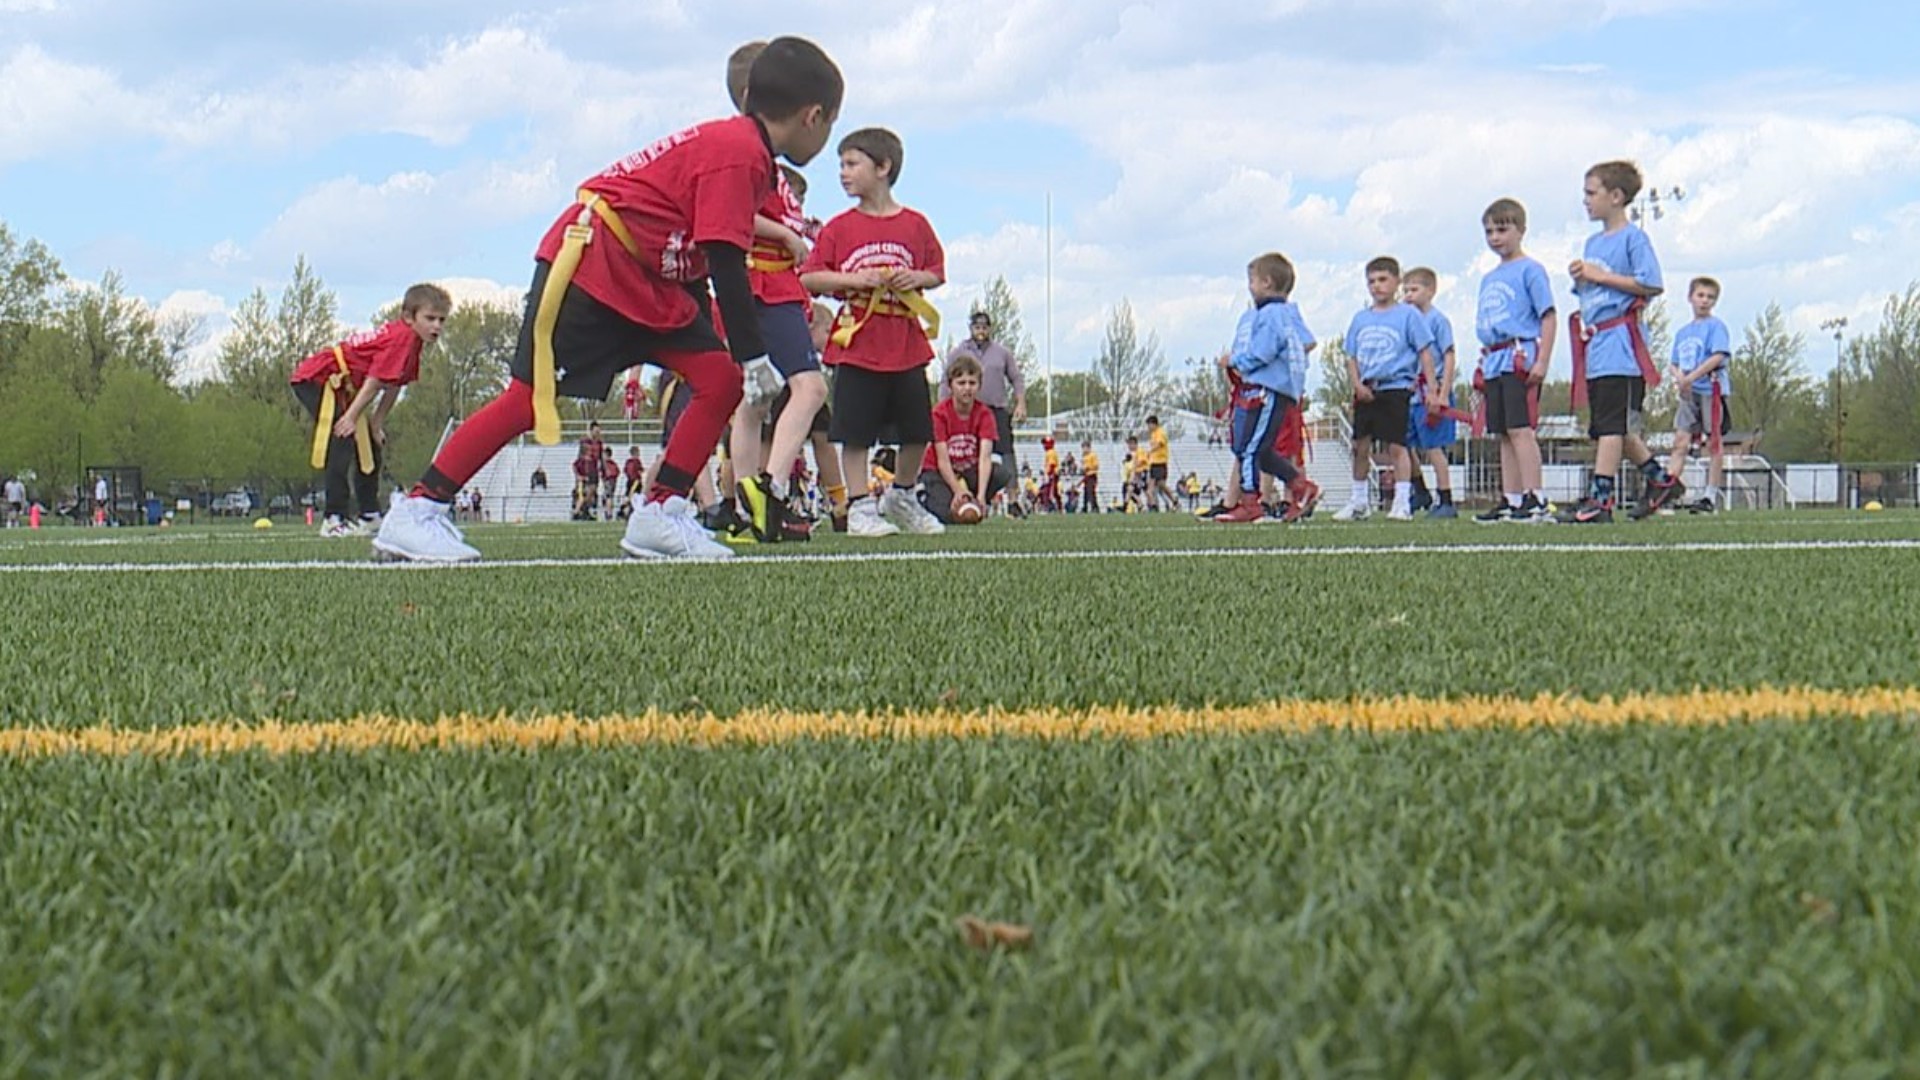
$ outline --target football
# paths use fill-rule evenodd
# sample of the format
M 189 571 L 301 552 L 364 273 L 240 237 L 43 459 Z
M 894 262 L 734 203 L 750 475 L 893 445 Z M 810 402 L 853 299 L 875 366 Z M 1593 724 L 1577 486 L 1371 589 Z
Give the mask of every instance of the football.
M 970 525 L 979 523 L 985 517 L 985 511 L 979 502 L 971 498 L 966 498 L 955 506 L 953 514 L 956 523 Z

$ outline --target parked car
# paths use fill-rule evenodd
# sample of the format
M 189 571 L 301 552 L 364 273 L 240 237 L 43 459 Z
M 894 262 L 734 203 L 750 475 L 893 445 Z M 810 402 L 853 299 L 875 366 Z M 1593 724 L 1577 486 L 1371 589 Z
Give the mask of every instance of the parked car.
M 243 489 L 235 489 L 215 498 L 210 505 L 209 510 L 214 516 L 244 516 L 251 512 L 253 504 L 252 496 Z

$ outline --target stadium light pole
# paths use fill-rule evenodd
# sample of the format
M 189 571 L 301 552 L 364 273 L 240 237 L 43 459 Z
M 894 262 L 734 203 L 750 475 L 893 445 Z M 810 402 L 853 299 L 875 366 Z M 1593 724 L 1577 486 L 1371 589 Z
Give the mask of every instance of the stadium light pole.
M 1047 388 L 1046 403 L 1050 426 L 1055 413 L 1054 403 L 1052 272 L 1053 245 L 1052 240 L 1052 197 L 1050 189 L 1045 196 L 1045 306 L 1046 340 L 1045 356 Z
M 1849 323 L 1848 317 L 1840 316 L 1824 320 L 1820 325 L 1821 331 L 1831 331 L 1836 345 L 1836 361 L 1833 372 L 1833 395 L 1835 419 L 1834 454 L 1836 465 L 1844 461 L 1844 422 L 1843 393 L 1844 333 Z
M 1648 189 L 1635 199 L 1628 209 L 1631 222 L 1645 229 L 1651 222 L 1664 219 L 1665 207 L 1686 200 L 1686 191 L 1677 186 L 1671 187 L 1664 196 L 1657 186 L 1649 185 Z

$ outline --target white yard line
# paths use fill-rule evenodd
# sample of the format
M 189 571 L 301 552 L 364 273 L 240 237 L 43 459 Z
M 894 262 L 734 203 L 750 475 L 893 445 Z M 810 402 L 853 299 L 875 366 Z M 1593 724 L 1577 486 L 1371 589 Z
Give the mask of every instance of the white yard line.
M 1868 550 L 1899 551 L 1920 550 L 1920 539 L 1889 540 L 1802 540 L 1601 544 L 1597 543 L 1494 543 L 1373 546 L 1028 551 L 1024 552 L 887 550 L 739 558 L 722 562 L 646 561 L 621 558 L 548 558 L 502 559 L 455 565 L 403 564 L 331 560 L 287 560 L 132 563 L 60 563 L 0 565 L 0 574 L 154 574 L 241 571 L 281 571 L 416 572 L 439 569 L 472 572 L 503 569 L 577 569 L 627 566 L 648 568 L 700 565 L 766 568 L 799 565 L 846 563 L 985 562 L 1172 558 L 1189 559 L 1225 558 L 1370 557 L 1556 553 L 1590 555 L 1630 555 L 1648 553 L 1732 554 L 1780 551 L 1818 552 Z

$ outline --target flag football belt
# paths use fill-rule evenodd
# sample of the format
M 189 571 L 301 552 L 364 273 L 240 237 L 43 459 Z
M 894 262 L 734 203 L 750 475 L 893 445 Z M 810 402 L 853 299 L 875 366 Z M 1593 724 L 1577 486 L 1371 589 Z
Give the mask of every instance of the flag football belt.
M 593 221 L 596 217 L 629 255 L 639 260 L 639 248 L 612 206 L 599 194 L 582 188 L 577 194 L 578 214 L 574 223 L 566 227 L 562 245 L 551 265 L 534 320 L 533 349 L 533 403 L 535 440 L 542 445 L 556 445 L 560 440 L 560 421 L 557 407 L 556 374 L 553 339 L 561 302 L 594 235 Z
M 310 465 L 316 469 L 325 469 L 328 447 L 336 417 L 339 396 L 356 392 L 342 346 L 336 345 L 332 349 L 337 369 L 325 381 L 318 410 L 310 457 Z M 369 421 L 364 410 L 355 420 L 354 439 L 359 473 L 370 476 L 375 472 Z
M 1225 372 L 1229 385 L 1229 391 L 1227 403 L 1223 408 L 1214 414 L 1214 419 L 1223 421 L 1228 420 L 1232 412 L 1238 405 L 1240 390 L 1244 384 L 1239 374 L 1234 368 L 1228 367 Z
M 1513 372 L 1524 381 L 1531 375 L 1531 368 L 1526 363 L 1526 343 L 1532 339 L 1504 339 L 1482 347 L 1480 355 L 1482 359 L 1506 350 L 1512 350 L 1511 365 Z M 1477 438 L 1484 435 L 1486 426 L 1486 378 L 1482 369 L 1476 368 L 1472 380 L 1472 387 L 1476 395 L 1475 407 L 1469 419 L 1472 435 Z M 1539 386 L 1528 384 L 1527 397 L 1530 426 L 1537 426 L 1539 417 Z
M 1578 409 L 1586 404 L 1587 391 L 1586 362 L 1588 345 L 1593 336 L 1622 326 L 1626 327 L 1640 375 L 1649 390 L 1659 386 L 1660 374 L 1652 359 L 1639 316 L 1645 305 L 1645 299 L 1636 298 L 1622 315 L 1588 327 L 1583 321 L 1581 313 L 1575 312 L 1569 318 L 1573 365 L 1572 406 Z
M 765 249 L 757 246 L 749 252 L 747 263 L 749 270 L 764 273 L 780 273 L 794 270 L 797 264 L 790 252 Z
M 1431 428 L 1436 428 L 1445 420 L 1465 421 L 1471 424 L 1474 419 L 1474 414 L 1456 408 L 1449 402 L 1439 407 L 1425 406 L 1426 414 L 1424 420 L 1424 425 Z M 1423 373 L 1417 378 L 1415 392 L 1416 398 L 1423 398 L 1427 383 L 1426 377 Z
M 849 348 L 858 334 L 876 314 L 917 319 L 929 339 L 938 338 L 941 322 L 940 314 L 919 290 L 897 291 L 888 285 L 867 292 L 864 300 L 851 300 L 843 306 L 837 318 L 831 337 L 832 342 L 842 348 Z

